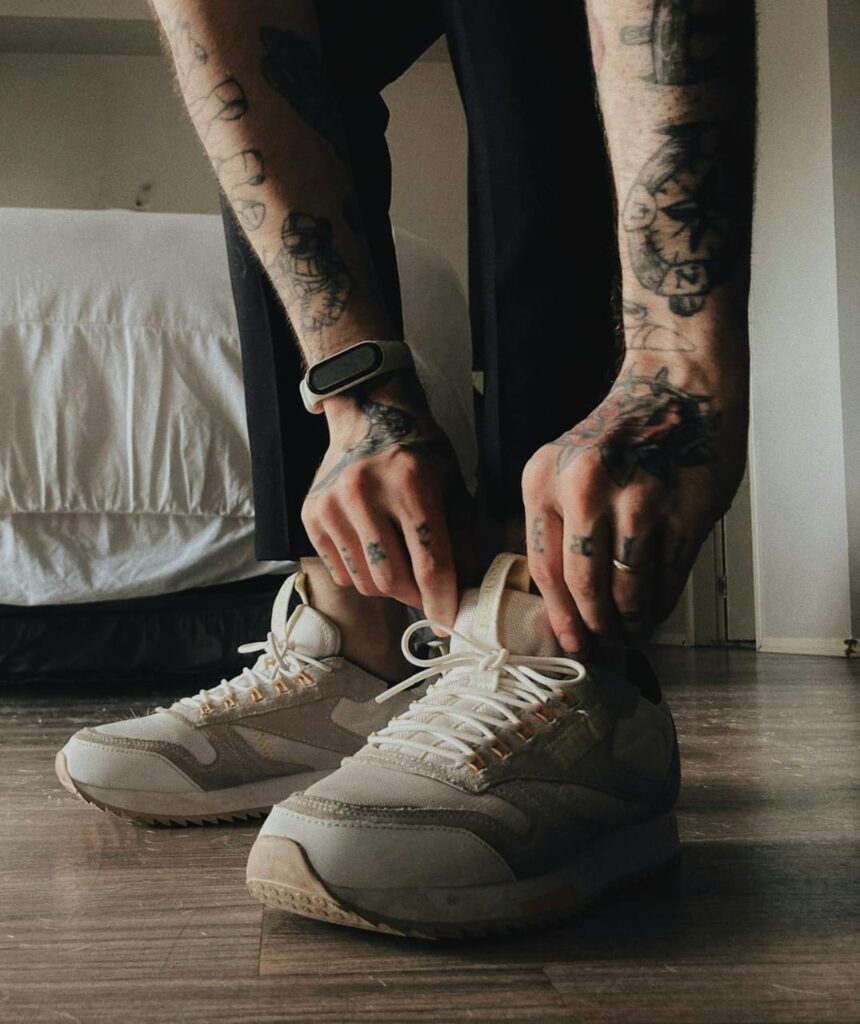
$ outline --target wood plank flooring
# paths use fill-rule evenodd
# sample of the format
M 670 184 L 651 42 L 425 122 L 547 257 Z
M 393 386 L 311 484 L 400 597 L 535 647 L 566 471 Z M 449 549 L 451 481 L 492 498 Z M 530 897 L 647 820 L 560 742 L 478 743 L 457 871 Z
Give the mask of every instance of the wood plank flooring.
M 571 926 L 530 936 L 459 944 L 409 942 L 266 912 L 246 895 L 242 869 L 256 829 L 245 826 L 175 830 L 137 828 L 69 798 L 52 775 L 53 753 L 76 728 L 143 712 L 158 699 L 6 691 L 0 698 L 0 1023 L 181 1022 L 257 1024 L 291 1021 L 396 1022 L 541 1021 L 707 1024 L 860 1022 L 860 966 L 858 778 L 860 774 L 860 663 L 737 651 L 663 649 L 655 655 L 681 731 L 684 782 L 679 815 L 685 847 L 681 869 L 609 899 Z

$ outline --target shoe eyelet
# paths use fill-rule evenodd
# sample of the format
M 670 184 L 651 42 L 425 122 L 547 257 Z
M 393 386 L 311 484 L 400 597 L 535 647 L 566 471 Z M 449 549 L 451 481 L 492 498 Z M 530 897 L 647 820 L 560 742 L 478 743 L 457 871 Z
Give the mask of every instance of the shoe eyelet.
M 213 709 L 212 704 L 205 702 L 200 705 L 199 711 L 200 710 L 201 715 L 208 715 L 212 713 Z
M 225 697 L 222 703 L 222 707 L 226 709 L 235 709 L 238 705 L 237 701 L 231 696 L 227 695 L 229 696 Z
M 314 686 L 314 680 L 309 674 L 302 670 L 295 678 L 302 686 Z
M 465 763 L 474 772 L 479 773 L 487 767 L 486 763 L 481 756 L 477 752 L 473 752 Z
M 529 740 L 533 737 L 534 732 L 528 724 L 521 720 L 519 720 L 516 725 L 514 732 L 524 742 Z
M 511 750 L 504 746 L 498 739 L 488 748 L 501 760 L 505 760 L 510 756 Z
M 249 695 L 253 702 L 259 702 L 264 700 L 264 695 L 256 686 L 249 691 Z
M 277 679 L 274 684 L 276 691 L 281 694 L 288 692 L 288 687 L 286 683 L 281 679 Z

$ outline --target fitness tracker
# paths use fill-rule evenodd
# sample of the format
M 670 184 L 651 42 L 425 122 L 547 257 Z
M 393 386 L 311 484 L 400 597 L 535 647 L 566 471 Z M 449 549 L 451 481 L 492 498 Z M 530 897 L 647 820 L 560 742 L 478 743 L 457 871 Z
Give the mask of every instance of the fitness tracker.
M 366 340 L 343 350 L 310 366 L 301 382 L 300 391 L 305 407 L 310 413 L 322 413 L 321 400 L 345 391 L 384 373 L 414 366 L 411 350 L 404 341 L 389 340 L 385 341 Z

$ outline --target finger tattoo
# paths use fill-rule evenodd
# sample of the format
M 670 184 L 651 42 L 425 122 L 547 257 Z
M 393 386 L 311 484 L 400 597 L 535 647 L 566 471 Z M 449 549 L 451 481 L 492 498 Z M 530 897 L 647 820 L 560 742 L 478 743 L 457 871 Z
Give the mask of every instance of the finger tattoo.
M 591 535 L 573 535 L 570 546 L 571 552 L 582 555 L 586 557 L 593 557 L 593 539 Z
M 425 522 L 423 522 L 416 527 L 416 533 L 418 537 L 420 546 L 427 547 L 430 545 L 430 526 Z
M 387 557 L 380 543 L 375 541 L 367 543 L 366 550 L 370 566 L 374 565 L 386 559 Z
M 342 559 L 347 568 L 352 574 L 356 574 L 357 570 L 353 561 L 350 556 L 346 547 L 341 547 L 340 550 L 342 557 Z
M 536 516 L 533 522 L 532 531 L 532 546 L 536 554 L 544 554 L 543 537 L 543 530 L 544 516 Z

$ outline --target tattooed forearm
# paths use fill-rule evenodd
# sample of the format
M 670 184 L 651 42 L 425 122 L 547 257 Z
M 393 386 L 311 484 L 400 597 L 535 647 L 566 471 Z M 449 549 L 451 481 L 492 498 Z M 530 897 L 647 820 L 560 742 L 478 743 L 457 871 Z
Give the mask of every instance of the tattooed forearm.
M 294 31 L 287 31 L 264 25 L 259 32 L 264 52 L 261 62 L 261 69 L 266 82 L 289 102 L 301 118 L 331 145 L 339 156 L 345 158 L 338 115 L 331 93 L 321 58 L 312 42 Z
M 426 436 L 420 428 L 417 418 L 405 410 L 395 406 L 376 401 L 360 392 L 355 402 L 367 421 L 367 432 L 358 442 L 345 450 L 336 464 L 320 479 L 316 481 L 308 493 L 313 495 L 331 486 L 345 469 L 356 462 L 375 456 L 393 447 L 403 447 L 430 456 L 448 455 L 449 443 L 445 437 L 435 438 Z M 429 534 L 429 527 L 424 534 Z M 421 537 L 421 526 L 418 531 Z
M 726 130 L 715 123 L 667 125 L 659 129 L 667 138 L 644 165 L 628 195 L 621 217 L 627 235 L 631 264 L 640 283 L 650 291 L 667 298 L 671 312 L 687 317 L 702 309 L 709 291 L 729 277 L 738 259 L 744 234 L 737 223 L 739 171 Z
M 625 26 L 621 32 L 621 41 L 626 44 L 650 46 L 653 69 L 651 73 L 643 77 L 646 82 L 662 85 L 680 85 L 700 82 L 719 75 L 726 68 L 729 23 L 723 0 L 654 0 L 650 20 L 646 24 Z
M 624 336 L 627 350 L 632 351 L 642 350 L 660 352 L 694 352 L 697 348 L 690 339 L 667 324 L 658 323 L 653 319 L 645 305 L 622 299 Z
M 274 280 L 285 288 L 288 294 L 288 306 L 295 304 L 298 308 L 300 325 L 305 332 L 316 333 L 335 324 L 345 310 L 353 284 L 345 264 L 333 247 L 331 224 L 326 220 L 299 211 L 288 214 L 283 225 L 281 235 L 283 247 L 269 269 Z
M 664 366 L 654 377 L 637 374 L 632 366 L 620 376 L 609 395 L 589 417 L 553 442 L 560 448 L 556 471 L 561 472 L 584 451 L 597 450 L 605 470 L 614 483 L 621 487 L 627 486 L 640 470 L 654 476 L 670 489 L 677 487 L 679 472 L 682 468 L 709 464 L 717 460 L 717 435 L 722 413 L 714 410 L 711 396 L 694 394 L 671 384 L 668 379 L 668 369 Z

